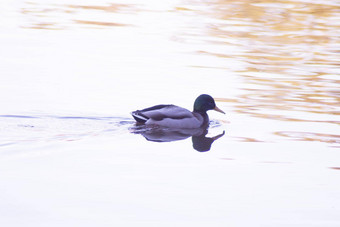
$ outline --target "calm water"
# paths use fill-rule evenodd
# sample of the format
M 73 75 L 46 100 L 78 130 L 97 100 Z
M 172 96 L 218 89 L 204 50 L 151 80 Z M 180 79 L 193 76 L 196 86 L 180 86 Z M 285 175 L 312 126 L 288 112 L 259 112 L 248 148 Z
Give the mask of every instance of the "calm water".
M 291 1 L 154 1 L 51 0 L 13 1 L 6 0 L 2 4 L 0 71 L 0 101 L 2 105 L 0 112 L 0 225 L 5 226 L 175 226 L 340 226 L 340 221 L 340 152 L 340 2 L 335 0 L 313 1 L 309 0 Z M 195 98 L 203 92 L 212 95 L 227 115 L 210 112 L 211 125 L 208 131 L 169 130 L 155 133 L 136 126 L 129 113 L 134 110 L 162 103 L 172 103 L 191 109 Z

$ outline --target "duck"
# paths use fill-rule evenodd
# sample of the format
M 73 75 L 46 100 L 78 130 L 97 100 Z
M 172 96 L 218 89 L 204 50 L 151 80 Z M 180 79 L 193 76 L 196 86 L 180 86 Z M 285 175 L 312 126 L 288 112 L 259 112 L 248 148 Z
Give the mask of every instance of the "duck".
M 143 124 L 149 126 L 158 126 L 170 128 L 175 128 L 192 129 L 209 126 L 209 117 L 206 111 L 213 110 L 225 114 L 225 112 L 220 109 L 216 106 L 215 101 L 210 95 L 205 94 L 201 94 L 195 99 L 193 111 L 171 104 L 163 104 L 157 105 L 147 108 L 140 110 L 133 111 L 131 114 L 138 124 Z

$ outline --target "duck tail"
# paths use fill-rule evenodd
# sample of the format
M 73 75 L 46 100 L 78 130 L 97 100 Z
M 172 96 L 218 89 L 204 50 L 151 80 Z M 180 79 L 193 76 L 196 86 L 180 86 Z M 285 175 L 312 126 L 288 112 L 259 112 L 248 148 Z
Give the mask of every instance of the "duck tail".
M 149 118 L 142 114 L 141 111 L 137 110 L 138 111 L 133 111 L 131 114 L 135 120 L 139 123 L 145 123 Z

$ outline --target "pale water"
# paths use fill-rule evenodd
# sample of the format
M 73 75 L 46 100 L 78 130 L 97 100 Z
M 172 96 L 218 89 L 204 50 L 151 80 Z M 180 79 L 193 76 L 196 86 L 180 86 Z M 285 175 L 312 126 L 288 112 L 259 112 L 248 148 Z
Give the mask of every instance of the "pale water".
M 0 226 L 296 226 L 340 226 L 340 59 L 340 2 L 335 0 L 223 1 L 174 1 L 30 0 L 6 0 L 1 3 L 0 108 Z M 161 103 L 171 103 L 191 109 L 195 98 L 203 92 L 212 95 L 226 115 L 210 111 L 211 125 L 207 132 L 168 130 L 155 133 L 136 126 L 129 112 Z

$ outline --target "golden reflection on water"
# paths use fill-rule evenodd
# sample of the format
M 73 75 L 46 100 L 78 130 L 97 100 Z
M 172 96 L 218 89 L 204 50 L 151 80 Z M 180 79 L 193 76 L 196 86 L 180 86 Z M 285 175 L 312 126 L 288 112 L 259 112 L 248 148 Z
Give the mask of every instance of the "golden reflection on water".
M 107 15 L 114 13 L 120 13 L 133 12 L 138 11 L 133 6 L 125 4 L 118 4 L 112 3 L 104 5 L 76 5 L 50 4 L 44 5 L 46 4 L 37 3 L 33 2 L 27 2 L 25 7 L 21 9 L 21 12 L 26 15 L 30 16 L 32 21 L 27 25 L 23 26 L 24 28 L 53 30 L 68 29 L 78 25 L 79 26 L 86 25 L 90 26 L 86 28 L 101 28 L 115 26 L 127 26 L 127 24 L 114 21 L 107 21 L 108 17 L 103 18 L 103 13 Z M 84 20 L 80 14 L 86 14 L 86 19 Z M 89 14 L 93 19 L 92 20 L 88 19 Z
M 252 1 L 216 1 L 216 4 L 210 4 L 211 8 L 202 12 L 217 19 L 207 30 L 209 35 L 220 38 L 215 42 L 219 44 L 240 46 L 239 52 L 230 53 L 203 51 L 220 58 L 236 58 L 249 64 L 246 68 L 236 73 L 241 76 L 245 83 L 244 89 L 245 93 L 234 100 L 237 112 L 249 114 L 258 117 L 270 118 L 293 121 L 317 121 L 340 124 L 335 120 L 320 120 L 316 119 L 308 120 L 288 113 L 279 114 L 283 111 L 296 111 L 316 114 L 339 115 L 340 93 L 340 3 L 335 5 L 336 1 L 328 1 L 324 4 L 295 1 Z M 271 111 L 267 114 L 267 110 L 276 110 L 275 114 Z M 235 44 L 229 40 L 239 40 Z
M 104 26 L 127 26 L 124 24 L 110 22 L 94 21 L 80 20 L 75 20 L 73 21 L 79 24 L 93 25 Z
M 222 101 L 234 103 L 235 111 L 257 117 L 285 121 L 330 123 L 339 125 L 340 121 L 334 117 L 340 115 L 340 4 L 335 1 L 328 1 L 324 4 L 318 3 L 280 0 L 276 1 L 259 1 L 217 1 L 210 11 L 204 12 L 219 20 L 210 26 L 207 32 L 211 35 L 218 38 L 219 46 L 225 38 L 225 45 L 239 45 L 241 51 L 234 53 L 218 53 L 210 52 L 210 54 L 220 58 L 237 58 L 248 63 L 246 68 L 237 72 L 245 82 L 244 93 L 233 99 L 219 99 Z M 306 132 L 275 132 L 276 135 L 307 141 L 315 141 L 340 144 L 340 135 Z M 228 40 L 239 40 L 236 44 L 232 43 Z
M 328 134 L 317 133 L 305 132 L 293 132 L 284 131 L 280 132 L 276 132 L 275 134 L 277 135 L 295 139 L 295 140 L 306 141 L 314 141 L 323 142 L 327 143 L 336 144 L 339 146 L 340 142 L 340 135 Z
M 98 5 L 68 5 L 64 6 L 73 9 L 77 9 L 94 10 L 101 10 L 107 12 L 117 12 L 125 8 L 129 8 L 130 6 L 126 4 L 111 4 L 113 3 L 106 5 L 102 6 Z

